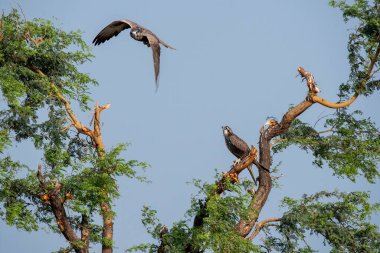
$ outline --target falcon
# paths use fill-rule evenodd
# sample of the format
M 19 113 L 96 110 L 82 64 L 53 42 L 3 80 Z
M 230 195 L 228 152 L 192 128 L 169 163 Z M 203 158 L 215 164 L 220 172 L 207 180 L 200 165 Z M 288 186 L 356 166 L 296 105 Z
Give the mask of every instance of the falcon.
M 141 26 L 134 22 L 127 20 L 119 20 L 111 23 L 101 30 L 97 36 L 94 39 L 92 43 L 96 46 L 101 44 L 107 41 L 113 37 L 118 35 L 123 30 L 131 28 L 130 35 L 135 40 L 143 42 L 147 46 L 152 48 L 155 74 L 156 90 L 158 89 L 158 79 L 160 68 L 160 50 L 161 52 L 160 43 L 167 48 L 174 49 L 174 48 L 167 44 L 159 38 L 151 31 Z
M 240 162 L 242 158 L 246 157 L 250 153 L 250 149 L 247 143 L 235 134 L 233 133 L 232 129 L 228 126 L 223 126 L 222 128 L 225 139 L 226 145 L 229 150 L 234 156 L 238 158 L 234 163 L 235 164 L 239 163 Z M 251 164 L 248 168 L 249 172 L 251 176 L 254 181 L 255 185 L 257 184 L 252 169 L 252 165 Z M 263 167 L 255 160 L 253 163 L 258 166 Z

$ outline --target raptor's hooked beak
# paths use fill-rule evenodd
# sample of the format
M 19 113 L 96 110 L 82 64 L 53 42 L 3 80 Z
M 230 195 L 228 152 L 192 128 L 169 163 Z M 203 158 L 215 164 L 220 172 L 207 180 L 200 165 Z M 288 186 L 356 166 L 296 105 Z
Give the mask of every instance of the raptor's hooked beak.
M 269 125 L 269 126 L 273 126 L 277 124 L 277 121 L 272 119 L 271 120 L 267 120 L 265 124 L 264 125 L 264 126 Z

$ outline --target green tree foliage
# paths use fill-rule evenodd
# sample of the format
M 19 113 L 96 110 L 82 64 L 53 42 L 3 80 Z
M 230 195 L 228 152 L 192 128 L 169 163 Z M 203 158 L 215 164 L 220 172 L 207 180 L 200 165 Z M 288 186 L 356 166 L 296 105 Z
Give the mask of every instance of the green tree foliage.
M 344 108 L 333 115 L 333 116 L 326 120 L 325 124 L 326 130 L 319 133 L 312 126 L 297 119 L 294 121 L 289 131 L 279 137 L 283 141 L 272 148 L 275 153 L 283 151 L 287 146 L 296 145 L 306 151 L 312 151 L 313 155 L 315 159 L 313 163 L 317 166 L 322 167 L 325 161 L 336 175 L 347 177 L 354 182 L 357 175 L 363 175 L 368 181 L 373 183 L 379 176 L 379 172 L 377 170 L 378 162 L 380 158 L 380 134 L 374 123 L 371 119 L 357 119 L 362 114 L 360 110 L 350 113 Z
M 255 193 L 247 183 L 227 183 L 226 192 L 216 195 L 216 188 L 225 179 L 225 174 L 214 184 L 201 184 L 196 180 L 196 185 L 201 189 L 200 194 L 194 197 L 192 206 L 187 213 L 187 218 L 176 223 L 170 229 L 165 227 L 157 220 L 155 211 L 147 207 L 143 209 L 143 223 L 157 243 L 153 244 L 141 244 L 128 251 L 160 252 L 316 252 L 307 242 L 309 237 L 315 235 L 322 239 L 321 244 L 329 245 L 331 252 L 380 252 L 380 234 L 377 226 L 370 223 L 371 215 L 379 211 L 379 204 L 371 204 L 369 194 L 362 192 L 319 192 L 309 196 L 303 196 L 300 200 L 285 198 L 282 205 L 285 211 L 281 217 L 260 221 L 256 220 L 263 205 L 255 203 L 267 201 L 263 192 L 269 192 L 273 178 L 262 182 L 263 176 L 259 177 L 260 185 Z M 340 103 L 327 103 L 313 92 L 309 93 L 306 101 L 291 107 L 281 120 L 270 126 L 281 134 L 273 133 L 274 138 L 270 144 L 272 156 L 284 151 L 291 146 L 296 146 L 303 150 L 312 154 L 314 158 L 313 165 L 320 167 L 327 165 L 338 177 L 345 177 L 355 182 L 358 177 L 363 177 L 372 184 L 379 178 L 378 166 L 380 158 L 380 133 L 374 122 L 369 118 L 363 118 L 361 110 L 351 111 L 347 108 L 359 95 L 370 96 L 380 88 L 380 82 L 378 74 L 380 67 L 380 2 L 360 0 L 352 1 L 331 1 L 329 5 L 340 9 L 346 22 L 352 21 L 355 25 L 349 36 L 348 47 L 348 59 L 351 69 L 347 82 L 339 86 Z M 313 103 L 319 103 L 328 107 L 339 108 L 329 116 L 317 119 L 315 125 L 303 122 L 296 117 L 306 111 Z M 249 235 L 241 237 L 241 220 L 251 220 L 255 223 Z M 265 129 L 261 129 L 260 149 L 266 145 L 263 140 L 267 134 Z M 251 241 L 261 231 L 262 241 Z M 324 128 L 318 131 L 317 126 L 324 120 Z M 307 79 L 309 85 L 315 79 Z M 266 156 L 259 161 L 268 161 Z
M 377 227 L 369 222 L 371 215 L 379 210 L 379 204 L 370 204 L 368 192 L 320 192 L 298 199 L 285 198 L 282 203 L 285 210 L 282 217 L 259 221 L 258 217 L 273 185 L 272 156 L 293 145 L 313 154 L 315 166 L 327 165 L 337 176 L 346 177 L 353 181 L 362 176 L 372 184 L 379 178 L 380 138 L 379 130 L 370 118 L 363 118 L 359 110 L 353 112 L 346 108 L 360 95 L 369 96 L 380 88 L 379 70 L 380 40 L 380 1 L 357 0 L 348 2 L 331 0 L 329 5 L 340 9 L 346 22 L 353 21 L 355 25 L 348 38 L 348 61 L 351 70 L 346 83 L 339 86 L 340 103 L 327 103 L 310 91 L 306 100 L 290 108 L 281 121 L 260 130 L 259 160 L 264 166 L 259 168 L 259 185 L 257 190 L 251 181 L 239 181 L 234 165 L 230 172 L 217 175 L 216 183 L 206 183 L 196 180 L 195 185 L 199 190 L 184 218 L 176 222 L 169 228 L 160 222 L 156 216 L 156 211 L 147 206 L 142 209 L 142 222 L 154 241 L 129 248 L 128 252 L 280 252 L 316 252 L 307 244 L 308 235 L 317 235 L 331 248 L 331 252 L 380 252 L 380 234 Z M 144 180 L 136 174 L 135 167 L 145 168 L 147 164 L 121 158 L 126 145 L 121 144 L 111 149 L 104 149 L 95 130 L 98 119 L 95 111 L 94 130 L 86 128 L 73 116 L 70 104 L 75 103 L 83 110 L 89 110 L 89 86 L 97 83 L 88 75 L 78 71 L 77 66 L 91 60 L 92 56 L 88 47 L 82 40 L 79 32 L 65 32 L 55 27 L 50 21 L 40 20 L 26 21 L 15 10 L 0 19 L 0 86 L 4 104 L 0 111 L 0 154 L 4 154 L 18 142 L 31 141 L 40 153 L 43 165 L 38 171 L 7 156 L 0 158 L 0 216 L 8 224 L 27 231 L 37 230 L 45 226 L 58 233 L 62 233 L 70 243 L 69 251 L 88 252 L 88 243 L 102 243 L 103 249 L 112 248 L 112 240 L 104 235 L 105 225 L 94 223 L 93 215 L 100 214 L 105 222 L 115 214 L 107 207 L 119 196 L 116 178 L 122 176 Z M 297 117 L 314 103 L 340 109 L 323 120 L 325 129 L 317 130 L 315 125 L 300 121 Z M 63 206 L 70 211 L 70 217 L 60 216 L 55 212 Z M 67 123 L 74 125 L 75 132 L 67 131 Z M 261 232 L 262 241 L 253 240 Z M 88 235 L 88 239 L 81 239 L 79 233 Z M 74 235 L 68 233 L 66 228 L 72 228 Z M 105 108 L 97 106 L 98 113 Z
M 80 32 L 66 32 L 59 29 L 50 21 L 39 19 L 28 21 L 21 17 L 16 9 L 7 14 L 2 14 L 0 24 L 0 88 L 3 101 L 0 112 L 0 151 L 2 155 L 0 161 L 0 217 L 8 224 L 27 231 L 37 230 L 48 226 L 53 232 L 62 233 L 70 243 L 70 248 L 80 252 L 88 252 L 87 242 L 79 240 L 85 226 L 89 229 L 89 241 L 98 243 L 102 241 L 102 225 L 94 223 L 93 216 L 101 213 L 100 202 L 111 203 L 119 196 L 116 178 L 122 176 L 143 180 L 144 178 L 136 174 L 135 167 L 146 168 L 147 164 L 132 160 L 125 160 L 122 154 L 128 145 L 122 144 L 108 150 L 98 150 L 92 141 L 75 131 L 69 130 L 68 111 L 61 97 L 65 98 L 67 102 L 76 104 L 83 110 L 89 110 L 89 88 L 97 82 L 88 75 L 77 70 L 77 66 L 91 60 L 92 56 L 87 45 L 81 38 Z M 6 149 L 15 149 L 15 143 L 23 141 L 31 141 L 37 151 L 36 162 L 41 161 L 42 165 L 38 175 L 37 169 L 13 160 Z M 69 213 L 71 217 L 66 217 L 70 226 L 77 235 L 78 241 L 73 241 L 60 229 L 61 225 L 67 228 L 57 216 L 57 208 L 53 205 L 54 199 L 59 199 L 58 210 L 61 202 Z
M 323 239 L 323 243 L 331 246 L 331 252 L 379 252 L 380 245 L 378 228 L 367 221 L 373 212 L 379 211 L 379 204 L 373 205 L 369 204 L 369 196 L 367 193 L 355 192 L 348 193 L 334 192 L 326 192 L 322 191 L 310 196 L 304 196 L 299 200 L 288 198 L 283 199 L 283 206 L 288 210 L 284 214 L 280 225 L 275 229 L 282 235 L 282 239 L 274 236 L 268 236 L 264 243 L 267 252 L 279 251 L 282 252 L 314 252 L 306 242 L 305 237 L 306 233 L 321 235 Z

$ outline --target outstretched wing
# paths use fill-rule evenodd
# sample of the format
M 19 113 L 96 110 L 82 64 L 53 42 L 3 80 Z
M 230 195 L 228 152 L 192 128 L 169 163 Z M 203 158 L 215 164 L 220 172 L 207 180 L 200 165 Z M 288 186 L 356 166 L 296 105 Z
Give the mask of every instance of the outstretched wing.
M 148 42 L 150 47 L 152 48 L 153 56 L 154 68 L 155 72 L 156 90 L 158 89 L 158 79 L 160 68 L 160 53 L 161 49 L 159 44 L 159 40 L 154 34 L 148 33 L 144 33 L 144 35 L 146 38 Z
M 115 36 L 116 36 L 122 31 L 129 28 L 133 28 L 138 26 L 137 24 L 131 21 L 127 20 L 118 20 L 120 21 L 115 21 L 111 23 L 100 31 L 99 33 L 94 39 L 92 43 L 96 45 L 103 43 L 108 40 Z
M 175 50 L 176 50 L 176 49 L 167 44 L 163 41 L 160 39 L 159 38 L 159 42 L 167 48 L 169 48 Z

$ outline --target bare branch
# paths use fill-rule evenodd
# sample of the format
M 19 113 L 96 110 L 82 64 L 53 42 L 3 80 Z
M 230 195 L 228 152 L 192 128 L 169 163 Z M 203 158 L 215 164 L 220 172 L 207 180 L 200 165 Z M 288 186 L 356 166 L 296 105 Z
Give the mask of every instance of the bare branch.
M 319 92 L 320 92 L 319 88 L 318 88 L 315 80 L 313 75 L 308 71 L 301 67 L 299 67 L 298 70 L 299 74 L 301 75 L 303 79 L 307 81 L 307 84 L 309 89 L 309 93 L 315 94 Z
M 101 158 L 104 154 L 105 147 L 102 140 L 100 130 L 100 112 L 109 108 L 110 104 L 103 106 L 99 106 L 96 104 L 94 116 L 94 129 L 92 130 L 82 124 L 77 118 L 72 110 L 69 102 L 60 92 L 54 83 L 50 82 L 50 85 L 54 93 L 53 95 L 63 103 L 72 125 L 76 128 L 78 132 L 87 135 L 95 145 L 96 150 L 99 158 Z M 63 206 L 64 201 L 59 198 L 58 194 L 51 194 L 49 195 L 52 208 L 57 220 L 60 229 L 65 238 L 71 242 L 78 241 L 78 238 L 74 232 L 69 222 L 64 209 Z M 100 202 L 100 207 L 102 211 L 103 227 L 102 239 L 104 240 L 102 244 L 102 253 L 112 253 L 113 249 L 111 244 L 113 237 L 113 214 L 111 206 L 107 201 Z M 33 66 L 28 66 L 31 70 L 47 78 L 47 76 L 39 69 Z M 84 252 L 88 252 L 88 247 L 83 249 Z
M 72 124 L 77 130 L 79 132 L 83 134 L 87 135 L 92 138 L 93 134 L 93 131 L 92 131 L 81 123 L 73 112 L 71 108 L 71 106 L 67 99 L 63 96 L 55 85 L 55 84 L 51 82 L 50 85 L 54 93 L 53 95 L 57 98 L 64 104 L 66 111 L 70 118 Z M 39 74 L 47 78 L 47 77 L 42 71 L 37 68 L 33 66 L 30 66 L 30 69 Z
M 251 146 L 251 150 L 249 154 L 245 157 L 241 159 L 241 162 L 235 165 L 233 165 L 229 171 L 223 175 L 222 179 L 220 180 L 216 183 L 217 185 L 216 194 L 220 194 L 224 192 L 226 180 L 227 180 L 231 183 L 234 184 L 239 181 L 238 175 L 246 168 L 250 166 L 256 160 L 257 156 L 257 149 L 253 146 Z

